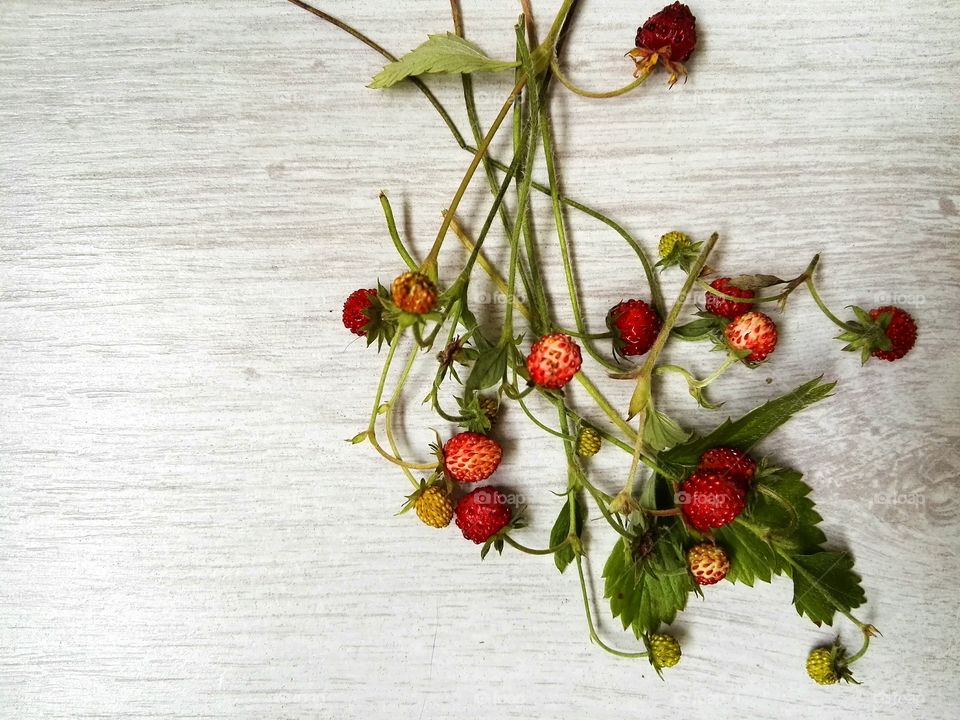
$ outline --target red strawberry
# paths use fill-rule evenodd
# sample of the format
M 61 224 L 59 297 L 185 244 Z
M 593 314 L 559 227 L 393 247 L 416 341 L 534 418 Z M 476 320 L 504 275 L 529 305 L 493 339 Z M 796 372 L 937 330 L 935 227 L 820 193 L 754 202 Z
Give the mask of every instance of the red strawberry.
M 614 350 L 625 356 L 633 356 L 645 354 L 653 345 L 659 333 L 662 323 L 656 312 L 643 300 L 632 299 L 618 303 L 608 313 L 606 323 L 614 335 Z
M 695 18 L 687 5 L 675 2 L 649 18 L 638 30 L 636 38 L 636 47 L 663 54 L 671 61 L 682 62 L 688 59 L 696 47 L 697 41 Z
M 399 309 L 412 314 L 423 314 L 428 313 L 434 308 L 437 298 L 437 290 L 435 284 L 425 274 L 417 272 L 406 272 L 397 277 L 393 282 L 391 288 L 392 300 Z
M 460 499 L 455 510 L 456 523 L 463 533 L 464 537 L 478 544 L 484 543 L 510 523 L 512 513 L 505 495 L 494 486 L 485 486 L 474 490 Z
M 685 480 L 678 488 L 678 497 L 684 517 L 689 525 L 701 531 L 722 527 L 730 523 L 741 513 L 745 506 L 744 493 L 733 480 L 726 479 L 717 473 L 708 471 L 696 471 Z
M 532 347 L 527 360 L 527 367 L 532 380 L 537 385 L 550 389 L 560 389 L 574 377 L 581 367 L 582 361 L 580 348 L 569 336 L 559 333 L 542 336 Z
M 752 310 L 753 303 L 739 303 L 719 296 L 707 291 L 705 303 L 707 312 L 729 319 L 733 319 Z M 736 287 L 730 284 L 731 277 L 723 277 L 711 282 L 711 287 L 725 294 L 740 298 L 752 299 L 756 294 L 752 291 Z
M 744 359 L 748 362 L 762 362 L 774 349 L 778 338 L 776 326 L 772 319 L 760 312 L 753 311 L 739 316 L 726 326 L 724 333 L 730 346 L 737 351 L 747 350 L 751 351 Z
M 448 475 L 458 482 L 467 483 L 478 482 L 489 478 L 500 464 L 502 457 L 502 449 L 496 441 L 482 434 L 467 431 L 459 433 L 448 440 L 443 447 L 444 466 Z
M 691 547 L 687 554 L 688 564 L 691 572 L 699 585 L 712 585 L 722 580 L 728 574 L 730 567 L 729 557 L 724 549 L 711 543 L 703 543 Z
M 873 320 L 882 322 L 881 317 L 889 315 L 889 322 L 884 331 L 892 346 L 889 350 L 877 349 L 873 350 L 871 354 L 875 357 L 889 361 L 894 361 L 903 357 L 911 350 L 915 343 L 917 335 L 917 326 L 911 315 L 902 309 L 894 306 L 885 306 L 869 311 L 870 316 Z
M 372 319 L 363 312 L 371 306 L 372 299 L 377 295 L 376 289 L 358 289 L 349 295 L 343 306 L 342 320 L 345 327 L 353 333 L 359 336 L 366 336 L 364 326 Z
M 733 481 L 745 492 L 749 489 L 758 465 L 744 452 L 733 448 L 717 447 L 706 451 L 699 459 L 698 470 L 715 472 L 725 478 Z

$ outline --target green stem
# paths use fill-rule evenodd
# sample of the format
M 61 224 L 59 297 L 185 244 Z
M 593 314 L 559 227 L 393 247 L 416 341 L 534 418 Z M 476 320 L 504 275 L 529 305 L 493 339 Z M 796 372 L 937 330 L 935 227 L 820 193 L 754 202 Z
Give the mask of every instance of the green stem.
M 647 652 L 626 652 L 615 649 L 603 642 L 599 637 L 597 633 L 593 622 L 582 564 L 581 556 L 577 555 L 576 560 L 583 604 L 591 640 L 597 644 L 605 651 L 618 657 L 631 659 L 647 657 Z
M 564 87 L 578 95 L 589 98 L 598 99 L 606 99 L 621 96 L 628 93 L 644 84 L 650 76 L 652 72 L 652 67 L 638 77 L 630 83 L 622 87 L 608 91 L 592 91 L 581 88 L 570 80 L 562 71 L 559 65 L 558 59 L 554 56 L 551 60 L 551 68 L 554 75 L 561 83 Z
M 561 543 L 555 546 L 543 549 L 532 549 L 516 541 L 509 535 L 503 535 L 504 541 L 516 549 L 527 554 L 534 555 L 549 555 L 554 554 L 565 547 L 569 544 L 569 539 L 566 539 Z
M 379 197 L 385 216 L 389 232 L 397 251 L 408 267 L 411 271 L 415 271 L 419 268 L 402 241 L 399 235 L 391 205 L 385 193 L 381 192 Z
M 807 277 L 806 284 L 808 289 L 815 302 L 826 317 L 843 330 L 850 332 L 858 332 L 858 329 L 841 320 L 831 312 L 822 299 L 816 288 L 812 277 Z

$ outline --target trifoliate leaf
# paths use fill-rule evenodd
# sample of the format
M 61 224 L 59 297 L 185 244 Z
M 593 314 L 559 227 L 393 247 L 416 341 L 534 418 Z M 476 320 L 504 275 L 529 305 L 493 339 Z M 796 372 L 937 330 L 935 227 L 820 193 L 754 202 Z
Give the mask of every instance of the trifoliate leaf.
M 570 500 L 568 499 L 563 506 L 558 515 L 550 534 L 550 547 L 556 546 L 564 542 L 570 534 Z M 575 558 L 575 552 L 573 547 L 568 545 L 554 554 L 554 561 L 561 574 Z M 581 536 L 587 513 L 586 507 L 578 495 L 574 495 L 576 520 L 576 533 L 577 537 Z
M 475 44 L 450 32 L 443 34 L 429 35 L 428 40 L 396 61 L 388 64 L 375 76 L 368 87 L 376 89 L 390 87 L 408 77 L 431 73 L 452 73 L 457 74 L 479 72 L 496 72 L 517 67 L 519 63 L 515 61 L 501 61 L 490 58 Z
M 751 411 L 737 420 L 727 420 L 706 436 L 694 439 L 676 447 L 661 455 L 661 460 L 669 464 L 684 466 L 694 466 L 703 452 L 714 447 L 733 447 L 748 450 L 787 421 L 792 415 L 830 395 L 836 383 L 823 383 L 819 376 L 794 390 Z
M 609 599 L 613 617 L 619 617 L 625 629 L 631 627 L 638 638 L 647 633 L 655 632 L 661 624 L 673 622 L 678 612 L 686 607 L 689 595 L 694 589 L 694 583 L 688 569 L 682 544 L 684 536 L 682 524 L 674 518 L 657 522 L 639 538 L 632 541 L 622 538 L 615 545 L 604 567 L 605 597 Z
M 811 555 L 798 555 L 792 558 L 791 571 L 794 583 L 794 596 L 793 601 L 799 614 L 806 615 L 817 625 L 826 624 L 831 626 L 836 611 L 848 612 L 864 603 L 866 599 L 865 594 L 860 584 L 860 578 L 853 570 L 853 560 L 848 552 L 819 552 Z

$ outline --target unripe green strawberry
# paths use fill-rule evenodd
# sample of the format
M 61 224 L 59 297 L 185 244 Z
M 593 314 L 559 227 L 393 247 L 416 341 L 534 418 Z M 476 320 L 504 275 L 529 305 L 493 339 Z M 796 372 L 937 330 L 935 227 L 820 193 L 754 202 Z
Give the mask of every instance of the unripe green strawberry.
M 401 310 L 405 312 L 418 315 L 428 313 L 434 308 L 437 298 L 437 289 L 434 283 L 425 274 L 417 272 L 406 272 L 397 277 L 393 282 L 391 288 L 391 294 L 394 304 Z
M 678 231 L 672 231 L 663 235 L 660 239 L 658 247 L 658 253 L 661 258 L 667 258 L 679 245 L 682 247 L 691 245 L 688 235 Z
M 451 496 L 444 488 L 438 485 L 433 485 L 425 489 L 415 500 L 415 512 L 422 522 L 431 527 L 440 528 L 446 527 L 451 521 L 454 511 Z
M 584 457 L 592 457 L 598 453 L 602 444 L 602 438 L 595 428 L 584 426 L 579 431 L 576 443 L 576 451 L 579 456 Z
M 496 419 L 499 409 L 499 403 L 495 397 L 481 397 L 479 401 L 481 410 L 491 423 Z
M 655 634 L 649 637 L 648 646 L 651 663 L 658 672 L 665 667 L 672 667 L 678 664 L 681 658 L 681 649 L 678 641 L 673 636 L 666 634 Z
M 821 685 L 832 685 L 838 683 L 838 675 L 836 671 L 833 652 L 827 648 L 818 648 L 811 651 L 806 662 L 806 669 L 809 676 L 817 683 Z

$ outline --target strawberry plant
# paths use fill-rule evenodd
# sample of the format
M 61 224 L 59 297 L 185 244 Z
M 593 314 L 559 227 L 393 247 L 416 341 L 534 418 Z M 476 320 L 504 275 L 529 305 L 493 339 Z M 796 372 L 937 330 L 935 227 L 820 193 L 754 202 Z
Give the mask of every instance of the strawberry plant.
M 399 58 L 346 23 L 299 0 L 290 1 L 365 43 L 388 61 L 369 86 L 378 89 L 409 82 L 419 89 L 471 160 L 444 214 L 430 251 L 418 261 L 399 233 L 387 196 L 380 194 L 387 230 L 399 257 L 390 288 L 356 290 L 342 309 L 344 326 L 386 354 L 366 429 L 351 441 L 370 446 L 414 486 L 405 506 L 430 527 L 447 528 L 453 519 L 465 538 L 482 546 L 481 558 L 494 549 L 552 556 L 560 573 L 576 568 L 589 636 L 601 649 L 624 658 L 648 658 L 658 673 L 681 661 L 679 641 L 663 631 L 702 589 L 724 580 L 748 586 L 782 575 L 793 582 L 795 610 L 819 626 L 845 617 L 863 634 L 862 648 L 850 656 L 840 644 L 812 650 L 805 665 L 809 676 L 821 685 L 853 680 L 850 667 L 864 655 L 877 629 L 852 614 L 866 599 L 850 553 L 830 549 L 808 486 L 799 472 L 752 455 L 755 447 L 797 413 L 831 395 L 836 385 L 816 377 L 701 436 L 687 431 L 662 411 L 657 379 L 668 372 L 682 375 L 694 400 L 711 412 L 719 406 L 704 395 L 708 386 L 733 367 L 745 372 L 771 358 L 779 335 L 773 318 L 759 310 L 773 304 L 783 313 L 788 296 L 804 287 L 829 320 L 839 326 L 846 350 L 891 361 L 903 358 L 916 342 L 916 323 L 897 307 L 853 308 L 854 319 L 841 320 L 823 303 L 815 284 L 818 255 L 793 279 L 764 274 L 713 276 L 707 262 L 719 239 L 716 234 L 699 242 L 676 230 L 660 237 L 656 264 L 621 224 L 561 191 L 551 108 L 553 81 L 586 98 L 609 98 L 635 91 L 662 65 L 672 88 L 697 49 L 696 19 L 686 4 L 672 3 L 639 26 L 632 51 L 634 79 L 622 87 L 601 91 L 583 90 L 565 76 L 561 61 L 563 37 L 577 0 L 564 0 L 543 41 L 535 41 L 529 1 L 515 29 L 515 57 L 496 60 L 464 36 L 459 2 L 451 1 L 453 32 L 430 34 L 423 44 Z M 498 487 L 480 484 L 497 473 L 504 450 L 492 436 L 502 406 L 515 406 L 563 452 L 567 484 L 552 489 L 564 499 L 543 548 L 530 548 L 513 536 L 524 524 L 523 511 Z M 593 322 L 605 322 L 607 332 L 589 333 L 572 265 L 566 208 L 605 224 L 634 251 L 647 283 L 643 299 L 625 299 Z M 418 461 L 402 450 L 393 430 L 393 417 L 418 362 L 434 367 L 425 398 L 445 433 Z M 585 530 L 588 517 L 600 517 L 609 537 L 596 530 L 590 540 L 610 547 L 602 578 L 610 611 L 636 639 L 633 648 L 619 649 L 599 637 L 586 575 Z M 542 195 L 550 203 L 554 226 L 551 239 L 559 249 L 574 328 L 561 327 L 547 293 L 539 259 L 543 241 L 531 227 L 531 207 Z M 512 88 L 484 133 L 474 100 L 474 75 L 512 72 Z M 469 285 L 477 273 L 486 274 L 507 298 L 499 329 L 487 330 L 470 305 Z M 465 137 L 424 80 L 432 72 L 460 76 L 472 138 Z M 660 361 L 669 342 L 700 342 L 724 357 L 708 377 L 698 378 L 686 368 Z M 492 198 L 477 235 L 472 238 L 457 219 L 461 201 L 478 171 L 485 179 Z M 625 476 L 621 490 L 609 493 L 591 471 L 589 458 L 602 451 L 623 453 Z M 618 404 L 606 397 L 590 377 L 599 370 L 623 381 L 629 401 Z M 503 266 L 493 264 L 483 250 L 494 225 L 500 223 L 509 249 Z M 502 161 L 489 153 L 494 136 L 509 129 L 513 138 L 513 157 Z M 661 272 L 683 277 L 681 292 L 668 307 L 659 286 Z M 554 409 L 555 419 L 537 417 L 526 400 L 535 393 Z M 575 407 L 566 389 L 574 383 L 592 400 L 590 409 Z M 703 291 L 703 309 L 684 318 L 693 291 Z M 457 237 L 467 256 L 441 253 L 449 236 Z M 402 369 L 388 395 L 389 370 L 403 353 Z M 548 182 L 533 180 L 542 165 Z M 513 194 L 512 211 L 503 202 Z

